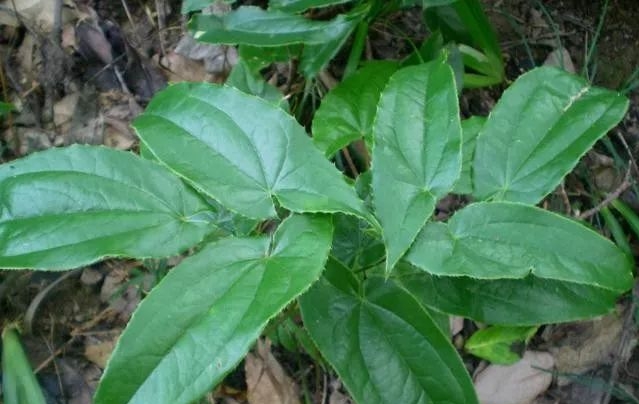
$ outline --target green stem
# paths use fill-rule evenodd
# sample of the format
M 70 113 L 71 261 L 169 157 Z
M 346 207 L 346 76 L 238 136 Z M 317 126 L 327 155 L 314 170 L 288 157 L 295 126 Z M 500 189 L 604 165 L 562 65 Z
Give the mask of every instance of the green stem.
M 360 61 L 362 53 L 364 49 L 368 33 L 368 29 L 369 25 L 367 21 L 361 21 L 358 25 L 355 34 L 353 45 L 351 49 L 345 69 L 343 77 L 344 79 L 356 71 Z

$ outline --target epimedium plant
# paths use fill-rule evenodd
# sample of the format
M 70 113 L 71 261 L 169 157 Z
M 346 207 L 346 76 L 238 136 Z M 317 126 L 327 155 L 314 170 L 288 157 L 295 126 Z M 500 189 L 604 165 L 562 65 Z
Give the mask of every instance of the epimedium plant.
M 617 297 L 633 286 L 631 259 L 607 239 L 577 222 L 534 206 L 550 193 L 590 147 L 625 115 L 627 100 L 618 93 L 590 86 L 585 80 L 546 66 L 524 74 L 509 87 L 488 117 L 461 120 L 453 70 L 443 57 L 427 63 L 402 68 L 388 62 L 372 62 L 341 83 L 324 101 L 313 125 L 314 139 L 280 106 L 228 86 L 179 82 L 156 95 L 134 126 L 141 140 L 142 157 L 101 147 L 79 145 L 40 152 L 0 166 L 0 268 L 60 270 L 83 266 L 107 257 L 162 258 L 191 250 L 192 254 L 171 270 L 141 303 L 118 342 L 95 395 L 96 404 L 190 403 L 205 393 L 237 365 L 271 319 L 297 298 L 305 326 L 326 361 L 335 369 L 357 403 L 424 402 L 477 403 L 471 380 L 449 337 L 442 314 L 455 314 L 493 325 L 526 326 L 588 318 L 612 311 Z M 354 132 L 365 138 L 372 151 L 372 168 L 350 184 L 325 156 L 355 138 Z M 448 221 L 432 221 L 437 201 L 451 192 L 467 194 L 476 201 L 459 210 Z M 350 97 L 368 78 L 386 77 L 359 98 Z

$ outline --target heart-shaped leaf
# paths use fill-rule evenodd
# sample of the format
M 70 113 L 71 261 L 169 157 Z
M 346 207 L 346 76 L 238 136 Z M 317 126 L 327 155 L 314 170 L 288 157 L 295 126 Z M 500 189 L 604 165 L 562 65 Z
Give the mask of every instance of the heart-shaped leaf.
M 356 402 L 369 404 L 402 403 L 477 403 L 470 379 L 448 336 L 441 331 L 426 310 L 408 293 L 393 282 L 380 277 L 371 277 L 360 288 L 349 270 L 334 261 L 329 261 L 325 274 L 300 300 L 304 323 L 322 353 L 335 369 Z
M 63 149 L 51 149 L 0 166 L 0 268 L 68 269 L 88 264 L 108 256 L 120 256 L 140 258 L 160 258 L 176 254 L 197 243 L 209 232 L 216 229 L 210 226 L 212 208 L 168 170 L 157 163 L 139 158 L 132 154 L 100 147 L 73 146 Z
M 447 63 L 441 59 L 426 64 L 407 67 L 400 70 L 392 76 L 381 96 L 373 129 L 374 138 L 372 190 L 375 210 L 382 226 L 387 253 L 387 271 L 391 270 L 396 263 L 408 249 L 434 210 L 436 201 L 451 191 L 460 174 L 461 166 L 461 128 L 458 103 L 453 72 Z
M 612 91 L 593 87 L 583 79 L 556 68 L 540 67 L 519 77 L 503 95 L 491 113 L 477 140 L 473 168 L 473 180 L 474 196 L 481 200 L 491 199 L 536 204 L 556 187 L 567 173 L 576 165 L 579 159 L 592 145 L 623 118 L 628 106 L 628 100 L 620 94 Z
M 173 269 L 140 305 L 118 342 L 106 369 L 95 398 L 96 404 L 188 404 L 198 398 L 222 379 L 244 356 L 267 322 L 319 277 L 328 255 L 332 233 L 330 218 L 323 216 L 292 216 L 285 220 L 277 230 L 273 237 L 224 239 L 208 246 Z
M 484 323 L 511 325 L 530 325 L 577 320 L 604 314 L 613 310 L 616 298 L 632 286 L 631 261 L 608 240 L 579 224 L 557 215 L 531 206 L 497 202 L 473 204 L 457 212 L 448 223 L 428 223 L 405 258 L 417 267 L 400 266 L 398 281 L 424 304 L 442 312 L 468 317 Z M 543 301 L 543 305 L 529 304 Z
M 614 311 L 616 301 L 619 296 L 618 292 L 592 286 L 540 278 L 530 275 L 522 279 L 508 279 L 486 280 L 463 277 L 434 276 L 422 270 L 400 262 L 394 274 L 397 281 L 423 304 L 431 308 L 446 313 L 466 317 L 483 323 L 509 325 L 534 325 L 574 321 L 606 314 Z
M 558 215 L 535 207 L 506 202 L 472 204 L 457 212 L 448 223 L 432 222 L 426 225 L 409 252 L 405 257 L 407 261 L 431 274 L 441 276 L 467 276 L 479 279 L 522 279 L 529 275 L 540 278 L 549 279 L 611 290 L 620 293 L 628 290 L 633 286 L 632 264 L 629 258 L 611 242 L 581 224 Z
M 317 147 L 330 157 L 339 150 L 355 140 L 364 137 L 370 146 L 372 142 L 372 128 L 378 103 L 381 93 L 392 74 L 398 69 L 398 63 L 388 61 L 378 61 L 369 63 L 347 78 L 325 96 L 313 119 L 313 140 Z
M 297 212 L 340 212 L 352 214 L 374 221 L 353 189 L 315 147 L 303 129 L 291 116 L 272 104 L 229 87 L 206 84 L 181 83 L 173 86 L 156 95 L 143 114 L 135 120 L 134 126 L 146 147 L 161 161 L 197 188 L 230 209 L 252 218 L 267 218 L 276 216 L 274 197 L 284 208 Z

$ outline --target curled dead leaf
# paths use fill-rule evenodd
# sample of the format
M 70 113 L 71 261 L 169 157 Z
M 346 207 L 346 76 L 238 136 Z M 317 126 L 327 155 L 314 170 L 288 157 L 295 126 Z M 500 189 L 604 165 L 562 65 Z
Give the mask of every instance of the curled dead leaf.
M 510 366 L 496 365 L 490 365 L 476 375 L 474 384 L 481 404 L 531 404 L 537 396 L 545 391 L 550 385 L 552 381 L 552 369 L 554 365 L 554 358 L 550 354 L 545 352 L 527 351 L 521 360 Z

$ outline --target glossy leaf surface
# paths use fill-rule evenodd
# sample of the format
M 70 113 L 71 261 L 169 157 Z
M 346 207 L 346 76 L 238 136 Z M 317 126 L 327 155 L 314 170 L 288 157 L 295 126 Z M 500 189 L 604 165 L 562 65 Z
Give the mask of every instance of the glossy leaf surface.
M 387 281 L 382 277 L 372 277 L 360 288 L 349 270 L 334 261 L 329 261 L 325 274 L 300 300 L 304 323 L 323 355 L 335 369 L 356 402 L 369 404 L 402 403 L 476 403 L 473 387 L 466 371 L 454 348 L 429 315 L 412 296 L 391 281 Z
M 160 258 L 176 254 L 197 243 L 214 228 L 210 224 L 210 208 L 201 198 L 167 169 L 154 162 L 142 159 L 130 153 L 100 147 L 72 146 L 64 149 L 52 149 L 0 165 L 0 268 L 68 269 L 88 264 L 108 256 L 120 256 L 140 258 Z
M 372 142 L 372 128 L 379 99 L 383 89 L 391 76 L 398 68 L 398 63 L 387 61 L 370 62 L 347 78 L 325 96 L 313 119 L 313 140 L 317 147 L 330 157 L 339 150 L 355 140 L 364 137 L 370 146 Z
M 472 167 L 477 137 L 486 120 L 486 117 L 476 116 L 461 121 L 463 142 L 462 147 L 462 168 L 460 177 L 458 181 L 455 185 L 454 192 L 460 194 L 472 194 Z
M 96 404 L 187 404 L 198 398 L 220 381 L 242 359 L 269 319 L 276 314 L 317 279 L 323 268 L 329 251 L 332 233 L 330 218 L 323 216 L 291 216 L 283 222 L 273 237 L 224 239 L 206 247 L 195 255 L 186 259 L 169 273 L 141 304 L 122 335 L 106 369 L 95 399 Z
M 396 280 L 422 303 L 434 309 L 445 313 L 462 316 L 484 323 L 510 325 L 533 325 L 574 321 L 606 314 L 614 311 L 616 301 L 619 295 L 617 292 L 592 286 L 540 278 L 530 275 L 522 279 L 481 280 L 468 277 L 455 277 L 433 276 L 420 269 L 399 263 L 396 273 Z
M 329 21 L 318 21 L 310 20 L 300 15 L 291 14 L 277 10 L 266 10 L 253 6 L 243 6 L 222 16 L 196 14 L 192 18 L 188 26 L 196 40 L 203 42 L 222 44 L 244 44 L 256 46 L 280 46 L 300 43 L 309 44 L 320 44 L 328 42 L 336 38 L 341 38 L 349 33 L 362 15 L 356 14 L 341 14 Z
M 524 278 L 529 275 L 540 278 L 593 286 L 621 293 L 633 287 L 632 265 L 628 257 L 611 242 L 581 224 L 558 215 L 532 206 L 503 202 L 472 204 L 458 211 L 447 223 L 433 222 L 426 225 L 406 257 L 407 261 L 433 275 L 448 276 L 467 276 L 480 279 Z
M 387 272 L 391 269 L 410 246 L 434 210 L 436 201 L 450 191 L 460 175 L 461 165 L 461 129 L 456 89 L 452 70 L 444 61 L 438 60 L 426 64 L 404 68 L 393 75 L 381 96 L 373 129 L 374 138 L 372 187 L 374 207 L 383 229 L 383 235 L 387 253 Z
M 4 404 L 47 404 L 44 395 L 31 367 L 29 360 L 22 347 L 18 333 L 14 326 L 9 325 L 2 331 L 2 393 Z
M 315 8 L 331 6 L 346 3 L 351 0 L 269 0 L 269 7 L 272 8 L 277 9 L 288 12 L 301 12 L 306 10 L 310 8 Z
M 521 357 L 529 340 L 534 336 L 538 328 L 537 326 L 527 327 L 491 326 L 477 331 L 466 341 L 464 349 L 473 355 L 491 362 L 491 363 L 507 365 L 517 362 Z
M 229 87 L 206 84 L 181 83 L 173 86 L 156 95 L 143 115 L 136 119 L 134 126 L 142 141 L 157 158 L 197 188 L 230 209 L 252 218 L 266 218 L 275 216 L 274 198 L 284 208 L 297 212 L 343 212 L 364 217 L 370 217 L 353 188 L 345 182 L 340 172 L 319 152 L 303 129 L 291 116 L 272 104 Z
M 502 96 L 481 131 L 477 141 L 473 167 L 474 196 L 482 200 L 491 199 L 536 204 L 556 187 L 562 179 L 577 163 L 580 157 L 593 146 L 596 141 L 621 120 L 627 109 L 628 101 L 625 97 L 612 91 L 592 87 L 583 79 L 553 67 L 541 67 L 520 76 Z

